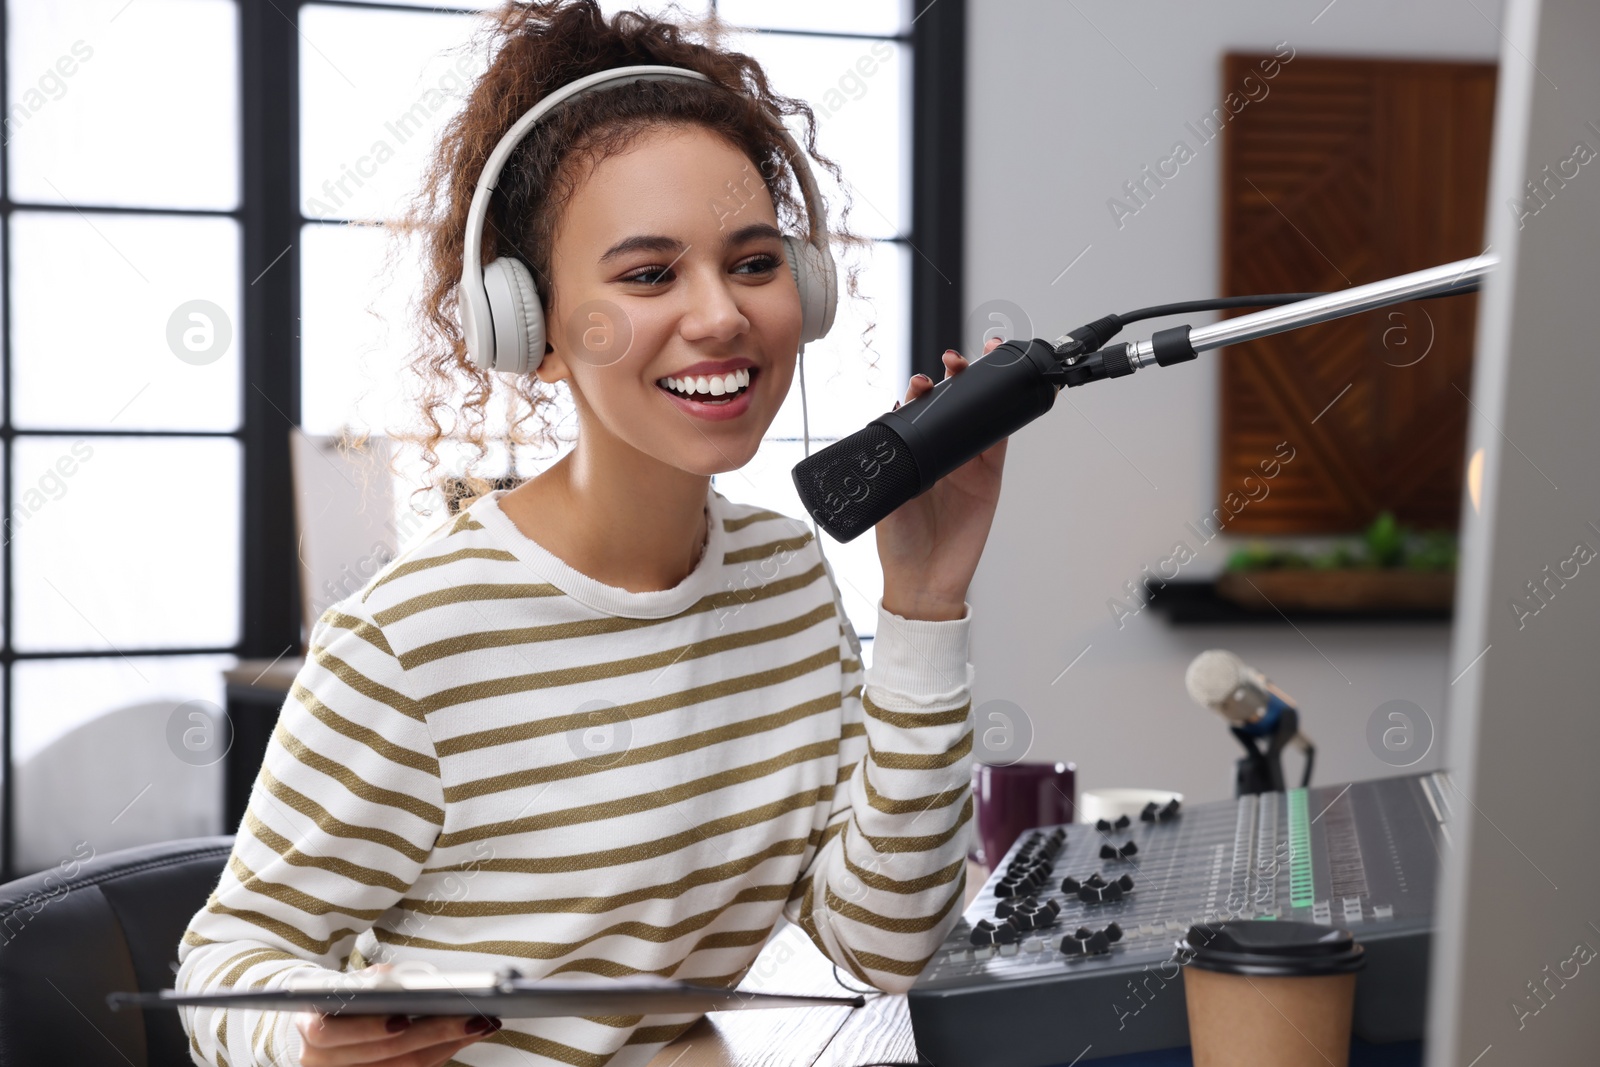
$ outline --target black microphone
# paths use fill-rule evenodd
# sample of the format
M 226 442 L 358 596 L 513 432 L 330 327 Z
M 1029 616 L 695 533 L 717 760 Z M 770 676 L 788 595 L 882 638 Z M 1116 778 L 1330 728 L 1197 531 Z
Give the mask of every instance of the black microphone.
M 942 380 L 923 396 L 877 418 L 863 429 L 800 461 L 791 473 L 802 504 L 820 526 L 839 542 L 851 541 L 902 505 L 932 487 L 939 479 L 1051 409 L 1063 384 L 1061 352 L 1050 342 L 1038 338 L 1005 342 L 971 362 L 960 374 Z

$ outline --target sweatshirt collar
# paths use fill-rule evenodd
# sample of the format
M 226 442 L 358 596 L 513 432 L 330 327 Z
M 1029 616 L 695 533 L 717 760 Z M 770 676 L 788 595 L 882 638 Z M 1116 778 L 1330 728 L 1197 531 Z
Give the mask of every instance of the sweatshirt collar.
M 724 508 L 727 501 L 708 485 L 706 512 L 708 523 L 708 542 L 694 570 L 676 586 L 663 590 L 635 592 L 607 585 L 573 568 L 522 532 L 501 509 L 499 502 L 510 490 L 496 489 L 474 501 L 468 510 L 491 534 L 496 542 L 539 576 L 575 600 L 603 614 L 633 618 L 666 618 L 683 612 L 714 591 L 725 553 Z

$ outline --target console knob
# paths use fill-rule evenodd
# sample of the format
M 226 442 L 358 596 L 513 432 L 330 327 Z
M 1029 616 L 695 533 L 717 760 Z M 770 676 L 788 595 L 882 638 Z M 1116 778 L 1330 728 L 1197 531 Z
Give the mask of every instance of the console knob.
M 1083 885 L 1078 892 L 1078 898 L 1085 903 L 1103 903 L 1112 902 L 1122 899 L 1124 890 L 1120 882 L 1097 885 L 1087 884 Z
M 1063 937 L 1060 946 L 1062 952 L 1070 956 L 1080 956 L 1104 954 L 1109 952 L 1112 940 L 1106 931 L 1092 932 L 1086 928 L 1080 927 L 1074 934 Z

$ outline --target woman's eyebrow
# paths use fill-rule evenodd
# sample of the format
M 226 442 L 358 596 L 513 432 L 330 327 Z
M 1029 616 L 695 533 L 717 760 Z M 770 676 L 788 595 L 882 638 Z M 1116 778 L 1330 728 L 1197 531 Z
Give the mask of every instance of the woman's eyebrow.
M 634 235 L 617 243 L 600 256 L 599 262 L 603 264 L 634 251 L 650 251 L 662 253 L 678 252 L 684 248 L 682 242 L 672 237 L 661 235 Z M 781 231 L 771 224 L 764 222 L 753 222 L 727 234 L 724 239 L 724 248 L 736 245 L 755 237 L 781 238 Z

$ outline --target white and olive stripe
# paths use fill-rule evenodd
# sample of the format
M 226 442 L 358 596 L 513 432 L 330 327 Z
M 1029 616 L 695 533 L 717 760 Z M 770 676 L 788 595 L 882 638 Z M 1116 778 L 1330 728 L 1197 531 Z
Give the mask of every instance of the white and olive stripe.
M 271 988 L 285 971 L 417 960 L 449 970 L 519 968 L 531 975 L 668 976 L 727 986 L 741 981 L 779 918 L 795 921 L 819 949 L 859 979 L 893 991 L 906 988 L 958 916 L 970 819 L 971 667 L 966 661 L 968 619 L 935 623 L 879 614 L 874 663 L 867 669 L 829 568 L 805 523 L 708 493 L 711 545 L 694 574 L 670 591 L 630 594 L 579 575 L 519 533 L 498 505 L 498 491 L 432 532 L 317 621 L 309 654 L 281 710 L 228 866 L 179 946 L 179 989 Z M 451 1061 L 464 1067 L 641 1064 L 695 1021 L 690 1016 L 618 1016 L 514 1021 Z M 192 1008 L 180 1013 L 198 1064 L 291 1064 L 300 1041 L 291 1014 Z

